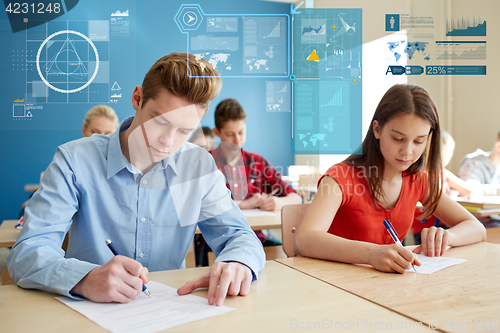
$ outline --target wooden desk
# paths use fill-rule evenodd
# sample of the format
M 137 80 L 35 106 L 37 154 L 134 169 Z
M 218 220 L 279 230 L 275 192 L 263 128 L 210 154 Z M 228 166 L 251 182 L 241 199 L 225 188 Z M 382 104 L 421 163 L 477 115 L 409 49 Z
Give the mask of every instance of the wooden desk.
M 493 228 L 486 228 L 487 238 L 487 242 L 493 243 L 500 244 L 500 227 L 495 227 Z
M 27 192 L 37 191 L 40 187 L 40 184 L 25 184 L 24 189 Z
M 274 216 L 250 216 L 246 218 L 252 230 L 273 229 L 277 229 L 281 228 L 281 211 L 273 211 Z M 197 226 L 196 235 L 201 233 Z
M 335 329 L 334 324 L 348 326 L 362 319 L 366 325 L 370 322 L 375 327 L 367 328 L 359 323 L 356 332 L 381 332 L 380 327 L 376 330 L 374 323 L 392 323 L 393 327 L 398 323 L 414 323 L 410 319 L 325 283 L 274 261 L 268 261 L 264 270 L 260 273 L 258 281 L 254 282 L 249 295 L 242 297 L 229 297 L 224 304 L 237 310 L 222 315 L 175 327 L 170 331 L 177 332 L 280 332 L 303 330 L 307 324 L 333 325 L 330 331 Z M 4 332 L 102 332 L 105 330 L 53 298 L 57 295 L 38 291 L 21 289 L 15 286 L 0 286 L 0 304 L 6 304 L 0 312 L 0 323 Z M 208 272 L 208 267 L 150 273 L 149 279 L 178 288 L 186 282 Z M 206 298 L 208 291 L 202 290 L 193 294 Z M 422 331 L 431 331 L 422 324 Z
M 0 226 L 0 248 L 5 247 L 12 247 L 15 243 L 19 234 L 20 230 L 21 229 L 15 229 L 15 225 L 17 224 L 18 220 L 4 220 Z
M 483 242 L 478 244 L 450 249 L 446 252 L 446 256 L 467 259 L 466 262 L 429 275 L 410 273 L 401 274 L 382 273 L 371 268 L 299 257 L 276 260 L 298 270 L 413 319 L 428 324 L 439 325 L 439 329 L 447 332 L 458 331 L 452 327 L 460 328 L 460 324 L 467 325 L 466 330 L 463 326 L 461 331 L 471 332 L 481 328 L 487 330 L 486 324 L 492 325 L 494 319 L 500 326 L 500 285 L 497 280 L 500 275 L 500 245 Z M 498 327 L 492 330 L 499 331 Z

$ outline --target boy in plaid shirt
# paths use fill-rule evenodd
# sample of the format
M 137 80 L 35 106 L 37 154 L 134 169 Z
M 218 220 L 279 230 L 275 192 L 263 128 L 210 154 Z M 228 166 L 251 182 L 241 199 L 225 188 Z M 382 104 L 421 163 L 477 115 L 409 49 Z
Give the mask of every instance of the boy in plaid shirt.
M 244 151 L 242 148 L 246 140 L 246 115 L 241 105 L 235 99 L 226 99 L 219 103 L 215 111 L 215 127 L 212 132 L 222 140 L 220 146 L 211 152 L 220 171 L 225 175 L 227 187 L 231 190 L 232 198 L 241 209 L 252 209 L 256 208 L 268 211 L 279 211 L 285 205 L 302 203 L 302 198 L 291 186 L 281 179 L 281 174 L 277 172 L 273 165 L 260 155 Z M 276 243 L 260 231 L 255 232 L 264 245 L 268 243 Z

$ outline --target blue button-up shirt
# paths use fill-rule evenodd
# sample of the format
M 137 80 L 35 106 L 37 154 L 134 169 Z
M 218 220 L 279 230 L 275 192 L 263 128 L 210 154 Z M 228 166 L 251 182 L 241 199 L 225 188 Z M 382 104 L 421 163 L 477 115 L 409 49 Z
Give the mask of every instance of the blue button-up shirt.
M 260 242 L 239 209 L 231 199 L 222 174 L 217 168 L 210 154 L 203 149 L 186 142 L 177 152 L 157 164 L 145 174 L 130 164 L 121 151 L 119 133 L 130 126 L 133 117 L 129 117 L 122 122 L 119 130 L 107 136 L 95 135 L 61 145 L 41 180 L 41 187 L 32 197 L 25 211 L 25 223 L 18 238 L 7 259 L 10 276 L 21 287 L 39 289 L 71 297 L 70 290 L 95 267 L 109 261 L 113 255 L 105 243 L 110 238 L 122 254 L 136 260 L 151 271 L 185 268 L 184 259 L 192 242 L 197 225 L 219 261 L 237 261 L 249 267 L 255 276 L 264 266 L 265 256 Z M 60 248 L 68 229 L 68 248 L 66 253 Z

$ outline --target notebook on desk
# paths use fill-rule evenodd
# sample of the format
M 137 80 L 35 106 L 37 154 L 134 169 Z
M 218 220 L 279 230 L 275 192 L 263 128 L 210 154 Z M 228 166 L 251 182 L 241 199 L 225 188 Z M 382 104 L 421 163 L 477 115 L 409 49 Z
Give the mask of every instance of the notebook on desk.
M 484 197 L 479 200 L 475 200 L 460 198 L 457 199 L 457 202 L 461 204 L 462 206 L 467 207 L 483 209 L 485 209 L 500 208 L 500 196 L 486 196 L 488 197 Z

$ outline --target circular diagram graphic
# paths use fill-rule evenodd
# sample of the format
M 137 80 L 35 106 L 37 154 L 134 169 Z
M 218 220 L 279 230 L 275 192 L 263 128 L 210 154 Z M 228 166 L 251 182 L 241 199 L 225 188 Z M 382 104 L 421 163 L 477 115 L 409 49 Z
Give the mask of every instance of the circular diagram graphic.
M 41 79 L 47 86 L 56 91 L 62 93 L 75 93 L 87 87 L 96 77 L 99 67 L 99 55 L 95 46 L 91 40 L 86 36 L 79 32 L 71 30 L 64 30 L 55 33 L 46 38 L 38 49 L 36 60 L 37 71 Z M 81 58 L 88 56 L 80 44 L 85 41 L 93 48 L 95 59 Z M 89 75 L 88 70 L 90 62 L 95 63 L 94 72 L 88 81 L 86 80 Z M 44 71 L 42 72 L 40 64 L 40 58 L 45 46 L 45 64 L 43 67 Z M 56 36 L 67 34 L 66 39 L 55 39 Z M 73 89 L 68 89 L 69 84 L 74 85 L 81 85 Z M 74 38 L 70 38 L 70 33 L 79 37 Z

